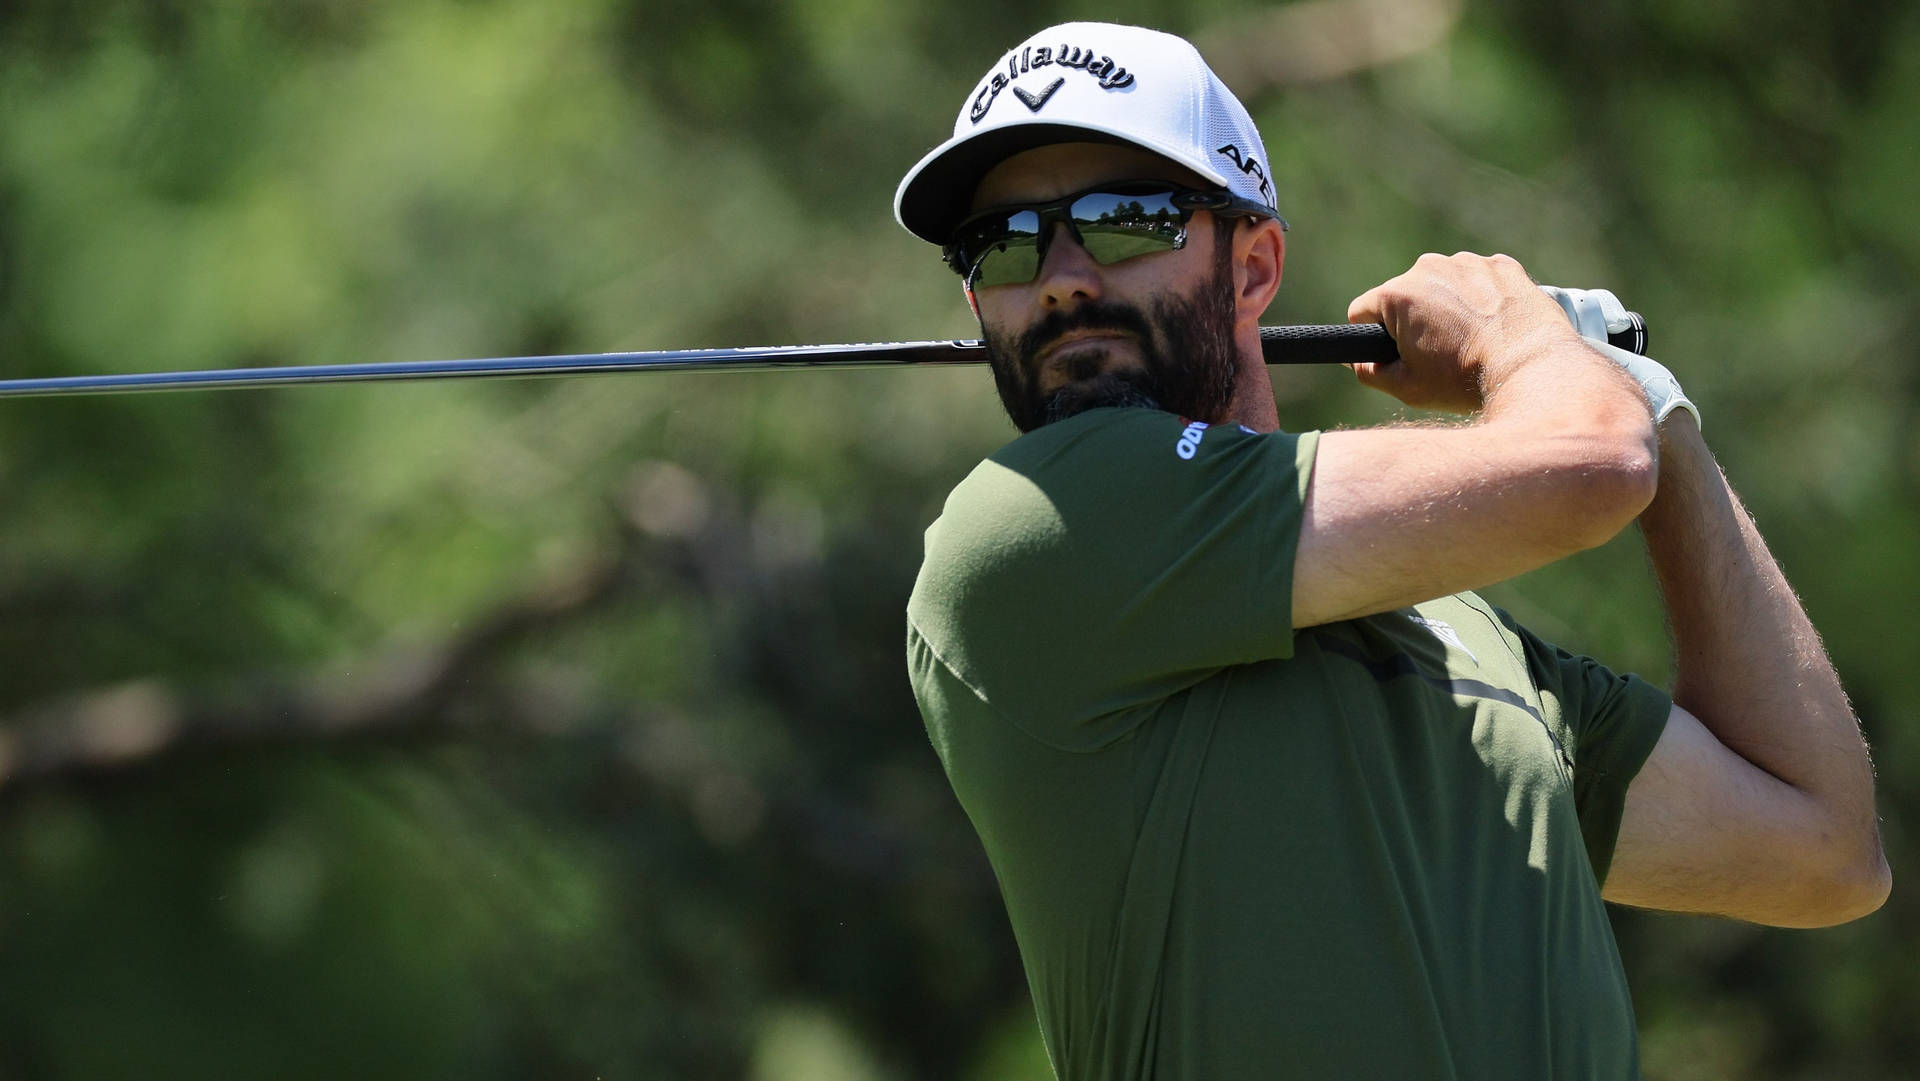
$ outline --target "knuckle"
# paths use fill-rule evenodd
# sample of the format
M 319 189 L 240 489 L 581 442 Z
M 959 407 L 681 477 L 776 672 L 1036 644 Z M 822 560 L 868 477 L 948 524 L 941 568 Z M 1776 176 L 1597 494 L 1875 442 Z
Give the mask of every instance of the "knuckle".
M 1496 268 L 1503 271 L 1518 271 L 1522 269 L 1520 262 L 1513 257 L 1504 253 L 1497 253 L 1489 257 L 1489 263 Z

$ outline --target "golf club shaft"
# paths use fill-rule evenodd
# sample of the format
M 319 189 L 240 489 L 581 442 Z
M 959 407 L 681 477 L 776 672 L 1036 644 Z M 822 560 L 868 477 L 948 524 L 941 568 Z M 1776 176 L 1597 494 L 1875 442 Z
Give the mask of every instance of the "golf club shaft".
M 984 363 L 986 350 L 979 340 L 938 341 L 787 346 L 549 356 L 197 370 L 152 373 L 87 375 L 0 380 L 0 397 L 93 395 L 175 390 L 205 390 L 333 383 L 443 379 L 531 377 L 645 371 L 764 371 L 795 368 L 863 368 L 902 365 L 938 365 Z M 1381 325 L 1272 325 L 1260 329 L 1267 364 L 1385 362 L 1398 358 L 1394 343 Z M 1635 348 L 1616 336 L 1615 344 Z
M 89 395 L 175 390 L 204 390 L 351 382 L 528 377 L 644 371 L 763 371 L 798 368 L 857 368 L 985 363 L 985 348 L 979 340 L 936 341 L 787 346 L 449 360 L 197 370 L 128 374 L 107 374 L 0 380 L 0 397 Z M 1382 326 L 1337 326 L 1262 327 L 1266 359 L 1269 364 L 1326 363 L 1392 359 L 1396 353 Z

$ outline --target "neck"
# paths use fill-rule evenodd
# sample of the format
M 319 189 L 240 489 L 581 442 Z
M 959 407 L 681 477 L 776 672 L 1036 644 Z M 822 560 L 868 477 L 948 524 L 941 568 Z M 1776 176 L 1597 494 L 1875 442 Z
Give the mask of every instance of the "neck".
M 1260 343 L 1258 325 L 1240 330 L 1236 338 L 1236 346 L 1239 359 L 1233 398 L 1228 419 L 1262 433 L 1276 432 L 1280 428 L 1269 370 L 1266 365 Z

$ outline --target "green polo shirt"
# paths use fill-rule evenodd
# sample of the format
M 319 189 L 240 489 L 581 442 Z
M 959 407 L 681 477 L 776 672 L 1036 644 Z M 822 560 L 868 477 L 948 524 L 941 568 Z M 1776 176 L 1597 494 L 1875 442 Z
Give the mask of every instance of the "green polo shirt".
M 1441 598 L 1409 609 L 1297 631 L 1290 627 L 1292 563 L 1317 436 L 1198 426 L 1159 411 L 1100 409 L 1025 435 L 986 460 L 954 490 L 933 526 L 908 610 L 910 674 L 931 740 L 998 876 L 1054 1069 L 1064 1079 L 1621 1079 L 1639 1076 L 1632 1005 L 1600 893 L 1627 786 L 1663 729 L 1670 702 L 1660 689 L 1547 645 L 1472 594 Z

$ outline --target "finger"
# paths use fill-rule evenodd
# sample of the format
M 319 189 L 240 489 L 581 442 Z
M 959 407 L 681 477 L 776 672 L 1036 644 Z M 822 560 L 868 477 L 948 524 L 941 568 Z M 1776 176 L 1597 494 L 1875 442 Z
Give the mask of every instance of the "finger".
M 1417 293 L 1422 282 L 1433 276 L 1438 266 L 1446 264 L 1445 258 L 1431 252 L 1422 254 L 1408 270 L 1387 280 L 1356 297 L 1349 305 L 1349 322 L 1382 324 L 1398 339 L 1398 329 L 1403 322 L 1410 296 Z
M 1394 328 L 1394 319 L 1390 313 L 1398 308 L 1394 301 L 1402 290 L 1402 280 L 1406 275 L 1400 275 L 1361 294 L 1350 303 L 1348 311 L 1349 322 L 1355 324 L 1374 324 L 1385 325 L 1391 334 Z
M 1347 316 L 1351 324 L 1374 323 L 1381 322 L 1378 314 L 1380 307 L 1379 293 L 1381 288 L 1377 286 L 1359 295 L 1350 302 Z
M 1391 388 L 1405 381 L 1405 373 L 1404 366 L 1399 364 L 1383 364 L 1372 362 L 1360 362 L 1352 365 L 1357 380 L 1362 386 L 1391 393 Z
M 1405 281 L 1413 270 L 1392 277 L 1362 293 L 1350 302 L 1348 316 L 1350 323 L 1387 323 L 1385 316 L 1390 296 L 1404 291 Z

